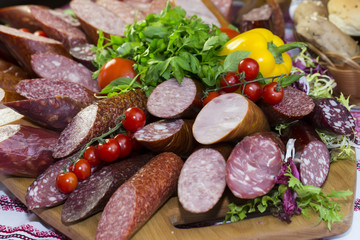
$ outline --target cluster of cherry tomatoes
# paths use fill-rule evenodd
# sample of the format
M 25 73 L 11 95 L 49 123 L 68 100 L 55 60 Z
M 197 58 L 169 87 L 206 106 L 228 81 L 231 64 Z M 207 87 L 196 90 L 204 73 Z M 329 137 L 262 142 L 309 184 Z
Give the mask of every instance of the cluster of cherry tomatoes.
M 129 156 L 132 150 L 137 150 L 140 146 L 133 137 L 133 133 L 143 127 L 146 122 L 146 114 L 139 108 L 134 107 L 127 109 L 124 113 L 125 117 L 122 121 L 122 126 L 127 130 L 127 134 L 120 133 L 113 137 L 106 139 L 95 146 L 90 146 L 85 149 L 83 156 L 74 163 L 69 166 L 67 170 L 59 174 L 56 179 L 57 188 L 62 192 L 66 193 L 70 193 L 76 189 L 79 180 L 80 181 L 87 179 L 91 174 L 91 167 L 100 163 L 100 161 L 109 162 L 113 162 L 119 159 Z
M 255 59 L 249 58 L 245 58 L 239 62 L 238 69 L 238 73 L 233 72 L 229 72 L 221 79 L 220 84 L 220 91 L 215 91 L 209 92 L 208 96 L 203 99 L 203 104 L 204 106 L 210 101 L 214 98 L 224 93 L 238 92 L 246 96 L 251 100 L 255 102 L 262 97 L 267 103 L 272 104 L 277 104 L 282 100 L 283 96 L 283 87 L 280 86 L 278 82 L 271 82 L 262 87 L 259 81 L 255 80 L 259 73 L 259 65 Z M 246 82 L 242 82 L 241 75 L 243 73 L 243 80 Z
M 48 37 L 46 33 L 40 30 L 38 30 L 32 33 L 37 36 Z M 31 33 L 31 31 L 26 28 L 20 28 L 19 30 L 24 32 Z

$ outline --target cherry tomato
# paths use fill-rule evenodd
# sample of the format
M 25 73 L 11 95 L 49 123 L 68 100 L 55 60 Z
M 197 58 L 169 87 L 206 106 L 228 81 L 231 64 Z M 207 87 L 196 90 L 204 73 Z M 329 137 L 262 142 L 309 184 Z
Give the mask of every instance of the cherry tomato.
M 284 91 L 282 86 L 279 86 L 277 82 L 272 82 L 264 86 L 262 96 L 265 102 L 269 103 L 270 104 L 275 104 L 280 103 L 283 97 Z
M 244 72 L 245 76 L 245 80 L 249 81 L 252 80 L 256 79 L 259 73 L 259 65 L 257 61 L 251 58 L 245 58 L 241 60 L 238 65 L 238 71 L 239 73 Z
M 222 78 L 220 82 L 220 87 L 225 87 L 222 89 L 221 90 L 228 93 L 236 91 L 239 87 L 240 85 L 235 86 L 231 87 L 226 87 L 241 83 L 240 82 L 240 78 L 239 75 L 234 72 L 228 72 L 225 77 Z
M 115 79 L 122 77 L 134 78 L 137 74 L 133 68 L 133 64 L 137 63 L 129 59 L 121 58 L 114 58 L 109 61 L 102 66 L 99 72 L 98 79 L 98 84 L 100 88 L 101 89 L 102 89 Z
M 70 193 L 75 190 L 75 189 L 77 186 L 78 180 L 76 175 L 72 172 L 68 172 L 64 173 L 61 173 L 57 176 L 56 181 L 56 185 L 59 190 L 64 193 Z
M 29 30 L 26 28 L 19 28 L 21 29 L 17 29 L 24 32 L 31 33 L 30 30 Z
M 97 154 L 100 159 L 101 160 L 107 162 L 112 162 L 118 159 L 120 155 L 120 147 L 118 143 L 115 139 L 106 139 L 104 143 L 100 143 L 97 147 Z
M 91 166 L 96 166 L 100 161 L 99 157 L 97 155 L 97 148 L 94 146 L 90 146 L 84 151 L 83 156 L 83 158 L 87 160 Z
M 226 27 L 223 27 L 219 28 L 221 32 L 226 33 L 230 39 L 235 37 L 236 36 L 240 34 L 240 33 L 235 30 L 231 28 Z
M 134 136 L 134 132 L 127 131 L 126 135 L 130 138 L 132 145 L 132 149 L 136 151 L 140 150 L 144 147 L 141 145 L 142 144 L 138 142 Z
M 33 33 L 33 34 L 37 36 L 46 37 L 48 37 L 46 33 L 40 30 L 38 30 Z
M 79 181 L 81 181 L 87 179 L 91 174 L 91 166 L 89 162 L 86 159 L 82 158 L 78 160 L 77 160 L 75 164 L 70 166 L 70 171 L 74 173 L 77 177 Z
M 133 132 L 135 132 L 143 127 L 145 127 L 144 126 L 146 122 L 146 116 L 142 109 L 141 109 L 137 107 L 131 107 L 124 112 L 125 117 L 126 118 L 122 120 L 123 127 L 127 130 Z
M 258 82 L 253 82 L 245 84 L 245 87 L 243 93 L 246 97 L 255 102 L 256 101 L 262 96 L 262 91 L 261 84 Z
M 132 142 L 129 136 L 128 136 L 124 134 L 118 134 L 113 138 L 119 143 L 120 149 L 120 158 L 124 158 L 130 155 L 130 154 L 132 150 Z
M 203 100 L 203 106 L 204 106 L 213 99 L 221 95 L 219 94 L 221 93 L 215 92 L 209 92 L 207 98 L 206 96 Z

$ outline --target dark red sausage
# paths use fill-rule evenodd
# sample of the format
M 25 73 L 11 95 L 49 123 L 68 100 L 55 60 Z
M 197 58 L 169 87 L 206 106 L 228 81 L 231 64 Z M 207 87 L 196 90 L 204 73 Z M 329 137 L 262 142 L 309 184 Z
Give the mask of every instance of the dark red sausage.
M 271 28 L 271 22 L 272 12 L 273 14 L 272 8 L 267 4 L 265 4 L 261 6 L 253 9 L 247 13 L 243 15 L 241 20 L 240 27 L 240 31 L 243 32 L 256 28 L 265 28 L 270 30 Z
M 36 177 L 52 164 L 54 161 L 51 155 L 52 155 L 53 148 L 57 141 L 59 134 L 49 130 L 19 125 L 7 125 L 0 127 L 0 173 L 26 177 Z
M 267 194 L 274 186 L 276 177 L 280 173 L 282 164 L 283 153 L 279 145 L 278 141 L 275 141 L 267 134 L 262 135 L 258 134 L 253 136 L 247 136 L 235 146 L 227 161 L 226 168 L 226 179 L 227 185 L 235 196 L 239 198 L 250 199 Z
M 74 192 L 71 193 L 67 199 L 62 209 L 61 218 L 63 222 L 68 223 L 78 221 L 94 214 L 104 209 L 106 204 L 114 192 L 126 181 L 151 159 L 152 155 L 149 154 L 145 155 L 138 155 L 134 157 L 131 157 L 111 165 L 104 167 L 90 176 L 90 177 L 82 182 L 81 186 L 77 187 Z
M 166 152 L 160 154 L 155 157 L 119 188 L 110 199 L 105 208 L 101 216 L 98 226 L 96 236 L 96 240 L 105 239 L 129 239 L 155 212 L 176 190 L 178 179 L 183 163 L 182 159 L 173 153 Z
M 13 6 L 7 7 L 0 9 L 0 21 L 7 24 L 11 27 L 18 28 L 25 28 L 32 32 L 36 31 L 41 29 L 39 22 L 35 19 L 31 13 L 30 7 L 35 6 L 37 5 L 16 5 L 18 6 Z
M 69 51 L 74 60 L 82 64 L 90 70 L 92 71 L 96 71 L 97 69 L 98 68 L 94 66 L 93 62 L 95 58 L 96 54 L 97 53 L 93 50 L 91 49 L 95 46 L 91 44 L 81 44 L 71 48 L 70 49 Z

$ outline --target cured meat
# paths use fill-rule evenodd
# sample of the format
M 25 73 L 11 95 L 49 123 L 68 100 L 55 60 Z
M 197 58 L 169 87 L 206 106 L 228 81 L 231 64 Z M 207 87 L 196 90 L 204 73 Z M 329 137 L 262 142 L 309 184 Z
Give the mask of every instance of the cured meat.
M 314 102 L 306 93 L 302 91 L 289 86 L 289 87 L 284 88 L 284 95 L 282 100 L 280 103 L 273 105 L 267 103 L 262 99 L 258 100 L 258 104 L 264 112 L 267 117 L 269 122 L 271 126 L 275 126 L 279 124 L 288 123 L 302 118 L 306 116 L 311 113 L 315 106 Z
M 91 175 L 88 179 L 84 180 L 81 185 L 72 192 L 67 199 L 62 209 L 61 218 L 63 222 L 68 223 L 74 222 L 85 218 L 103 210 L 106 204 L 114 192 L 126 181 L 151 159 L 151 154 L 139 155 L 135 157 L 131 157 L 114 164 L 105 167 Z
M 121 1 L 105 0 L 97 0 L 96 3 L 102 6 L 116 15 L 127 25 L 129 24 L 133 24 L 135 19 L 138 21 L 145 19 L 146 15 L 142 11 L 138 9 L 133 9 L 135 8 L 126 2 Z
M 199 83 L 189 78 L 185 77 L 179 85 L 178 81 L 174 78 L 168 79 L 157 86 L 152 92 L 148 98 L 147 107 L 149 113 L 156 117 L 163 118 L 189 118 L 194 117 L 198 113 L 202 106 L 201 98 L 203 97 L 202 87 Z
M 19 113 L 25 116 L 31 120 L 43 126 L 44 127 L 59 131 L 63 130 L 71 121 L 73 118 L 85 105 L 70 98 L 66 96 L 58 96 L 54 97 L 32 100 L 24 100 L 9 102 L 4 104 L 4 105 L 13 109 Z
M 18 6 L 13 6 L 7 7 L 0 9 L 0 21 L 7 24 L 11 27 L 16 28 L 25 28 L 32 32 L 36 31 L 41 29 L 39 22 L 35 19 L 31 13 L 30 7 L 35 6 L 37 5 L 16 5 Z
M 97 44 L 98 36 L 97 30 L 102 30 L 105 36 L 110 37 L 109 35 L 123 36 L 125 25 L 123 21 L 113 13 L 105 8 L 97 4 L 87 0 L 73 0 L 70 2 L 70 6 L 79 20 L 82 28 L 87 35 L 91 43 Z
M 49 130 L 13 124 L 0 127 L 0 173 L 3 174 L 26 177 L 36 177 L 54 162 L 52 155 L 53 148 L 57 141 L 59 134 Z
M 193 134 L 195 138 L 199 143 L 207 145 L 219 142 L 234 141 L 239 140 L 245 136 L 255 133 L 255 132 L 268 131 L 269 127 L 266 117 L 259 107 L 254 103 L 242 95 L 235 93 L 228 93 L 219 96 L 211 101 L 200 111 L 195 120 L 193 127 Z
M 57 143 L 55 146 L 53 156 L 56 158 L 62 158 L 74 152 L 93 138 L 101 135 L 116 125 L 116 120 L 124 111 L 130 107 L 138 107 L 145 111 L 146 111 L 146 94 L 141 90 L 129 91 L 129 92 L 104 99 L 88 106 L 79 112 L 61 134 Z
M 190 154 L 194 148 L 196 144 L 192 134 L 192 130 L 193 120 L 172 119 L 168 120 L 163 119 L 149 124 L 137 131 L 134 135 L 135 139 L 143 146 L 154 152 L 173 152 L 182 156 Z
M 14 64 L 1 59 L 0 60 L 0 88 L 8 89 L 11 90 L 15 90 L 16 85 L 20 80 L 25 79 L 29 77 L 27 73 L 23 71 L 20 67 Z
M 292 160 L 298 165 L 300 174 L 300 178 L 301 182 L 305 185 L 312 185 L 317 187 L 321 187 L 324 183 L 327 178 L 329 172 L 330 164 L 330 155 L 328 150 L 325 144 L 321 140 L 316 132 L 313 127 L 306 123 L 307 122 L 299 121 L 296 123 L 291 125 L 282 131 L 282 138 L 286 143 L 290 138 L 295 139 L 295 158 Z
M 80 22 L 77 18 L 73 17 L 69 14 L 64 11 L 64 9 L 60 9 L 62 8 L 58 9 L 50 9 L 50 12 L 54 15 L 58 16 L 59 17 L 74 27 L 79 28 L 80 30 L 81 26 Z
M 29 73 L 33 73 L 33 71 L 30 63 L 31 59 L 31 55 L 41 53 L 49 52 L 65 56 L 70 57 L 68 52 L 61 42 L 52 39 L 34 35 L 34 34 L 21 31 L 14 28 L 9 27 L 0 25 L 0 40 L 6 47 L 12 55 L 18 62 L 20 66 L 24 68 L 25 71 Z
M 142 11 L 147 14 L 144 15 L 147 15 L 151 12 L 148 12 L 152 6 L 154 2 L 160 2 L 165 0 L 154 0 L 146 2 L 142 2 L 130 0 L 124 0 L 124 2 L 125 2 L 134 8 L 134 9 Z M 159 12 L 153 12 L 154 13 L 160 13 L 160 11 L 163 9 L 159 9 Z
M 270 137 L 266 134 L 260 134 L 252 136 L 247 136 L 237 144 L 228 158 L 226 166 L 226 182 L 231 191 L 236 197 L 246 199 L 252 199 L 256 197 L 261 196 L 269 192 L 275 186 L 275 179 L 281 171 L 283 153 L 277 142 L 273 141 L 273 137 Z
M 251 11 L 243 15 L 242 16 L 240 27 L 240 31 L 243 32 L 256 28 L 265 28 L 271 30 L 272 26 L 271 18 L 273 12 L 272 8 L 267 4 L 265 4 L 257 8 L 252 9 Z
M 96 71 L 98 69 L 94 66 L 93 61 L 95 60 L 96 52 L 90 49 L 95 46 L 91 44 L 81 44 L 71 48 L 69 51 L 74 60 L 82 64 L 90 70 L 92 71 Z
M 87 43 L 86 35 L 79 29 L 73 26 L 58 16 L 53 14 L 50 10 L 40 7 L 30 6 L 31 12 L 34 17 L 40 24 L 42 29 L 46 34 L 49 37 L 59 41 L 63 43 L 66 48 L 69 49 L 77 45 Z
M 180 174 L 178 184 L 178 197 L 181 204 L 185 210 L 195 213 L 202 213 L 207 211 L 214 207 L 221 197 L 226 187 L 225 174 L 225 169 L 226 163 L 224 158 L 220 152 L 211 148 L 201 148 L 190 155 L 185 162 Z
M 150 6 L 146 9 L 146 15 L 153 13 L 156 14 L 162 13 L 161 12 L 166 6 L 168 1 L 166 0 L 154 0 L 150 2 Z M 169 1 L 171 5 L 175 5 L 173 1 Z
M 165 152 L 156 156 L 151 160 L 117 190 L 110 199 L 103 212 L 100 219 L 96 235 L 96 240 L 105 239 L 129 239 L 133 233 L 143 225 L 155 212 L 176 190 L 178 179 L 183 163 L 180 157 L 173 153 Z
M 23 80 L 18 83 L 16 87 L 16 92 L 25 97 L 33 100 L 52 97 L 61 96 L 68 96 L 74 100 L 86 105 L 92 104 L 96 99 L 94 95 L 95 93 L 86 88 L 79 84 L 67 81 L 55 79 L 50 79 L 45 78 L 41 79 L 35 79 Z
M 321 99 L 314 99 L 315 106 L 312 112 L 307 118 L 312 125 L 316 128 L 340 135 L 349 135 L 354 134 L 355 128 L 355 120 L 348 109 L 338 101 L 333 98 L 323 98 Z
M 267 2 L 271 7 L 273 9 L 272 20 L 272 29 L 271 29 L 273 33 L 283 39 L 285 35 L 285 22 L 282 10 L 281 9 L 278 1 L 274 0 L 267 0 Z
M 71 59 L 64 56 L 52 53 L 42 53 L 42 54 L 31 55 L 31 64 L 32 68 L 37 75 L 41 78 L 53 78 L 77 83 L 87 88 L 92 91 L 97 92 L 99 91 L 99 89 L 97 81 L 92 79 L 92 72 L 81 64 Z

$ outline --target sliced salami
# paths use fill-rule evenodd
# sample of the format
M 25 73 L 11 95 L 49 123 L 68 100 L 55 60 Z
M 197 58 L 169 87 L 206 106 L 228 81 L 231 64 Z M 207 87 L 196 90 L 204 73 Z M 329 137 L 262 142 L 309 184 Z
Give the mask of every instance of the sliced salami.
M 189 118 L 194 117 L 198 113 L 202 106 L 201 98 L 203 97 L 202 87 L 199 83 L 189 78 L 185 77 L 179 85 L 178 81 L 174 78 L 169 79 L 160 84 L 153 90 L 148 99 L 147 106 L 149 113 L 156 117 L 163 118 Z
M 195 120 L 193 127 L 193 134 L 195 138 L 199 143 L 207 145 L 219 142 L 232 141 L 239 140 L 245 136 L 255 133 L 255 132 L 268 131 L 269 127 L 266 117 L 259 107 L 253 102 L 242 95 L 235 93 L 228 93 L 219 96 L 211 101 L 200 111 Z
M 273 137 L 270 137 L 266 134 L 263 135 L 259 134 L 252 136 L 247 136 L 237 144 L 228 158 L 226 166 L 226 182 L 231 191 L 236 197 L 246 199 L 252 199 L 256 197 L 261 196 L 269 192 L 275 186 L 275 179 L 281 171 L 283 153 L 277 142 L 273 141 Z
M 57 141 L 59 134 L 53 131 L 15 124 L 0 126 L 0 173 L 3 174 L 26 177 L 36 177 L 52 164 L 54 163 L 54 160 L 51 155 L 52 155 L 53 148 Z
M 312 125 L 316 128 L 340 135 L 349 135 L 354 134 L 355 128 L 355 120 L 348 109 L 338 101 L 333 98 L 323 98 L 321 99 L 314 99 L 315 107 L 312 112 L 307 118 Z
M 272 9 L 268 4 L 265 4 L 261 6 L 253 9 L 247 13 L 243 15 L 242 16 L 240 27 L 240 31 L 243 32 L 256 28 L 265 28 L 271 30 L 272 25 L 271 24 L 273 10 Z
M 80 29 L 81 25 L 78 19 L 65 12 L 64 9 L 58 8 L 60 9 L 50 9 L 50 12 L 55 15 L 59 17 L 74 27 L 76 27 Z
M 180 174 L 178 184 L 178 197 L 181 204 L 185 210 L 195 213 L 202 213 L 207 211 L 214 207 L 219 200 L 221 198 L 226 186 L 225 175 L 225 169 L 226 163 L 224 158 L 221 153 L 214 149 L 210 148 L 201 148 L 190 155 L 185 162 Z
M 96 240 L 105 239 L 129 239 L 155 212 L 176 190 L 178 179 L 183 163 L 180 157 L 172 153 L 166 152 L 158 155 L 151 160 L 126 182 L 120 186 L 110 199 L 105 208 L 101 216 L 98 226 L 96 236 Z
M 143 128 L 137 131 L 134 135 L 135 139 L 143 146 L 154 152 L 167 152 L 165 151 L 173 152 L 182 156 L 186 156 L 191 153 L 195 146 L 195 139 L 193 138 L 192 131 L 193 120 L 172 119 L 166 120 L 164 119 L 151 123 L 147 125 Z
M 56 145 L 55 146 L 53 156 L 56 158 L 62 158 L 67 156 L 74 152 L 93 138 L 101 135 L 109 130 L 109 128 L 114 127 L 117 119 L 124 111 L 130 107 L 138 107 L 146 111 L 146 94 L 141 90 L 129 91 L 129 92 L 104 99 L 88 106 L 79 112 L 70 123 L 62 132 Z
M 65 57 L 61 55 L 50 53 L 43 53 L 41 54 L 36 54 L 31 56 L 31 65 L 34 72 L 41 78 L 53 78 L 77 83 L 87 88 L 92 91 L 97 92 L 99 91 L 99 89 L 97 81 L 92 79 L 92 72 L 81 64 L 69 58 Z
M 35 6 L 37 5 L 17 5 L 15 6 L 11 6 L 0 9 L 0 21 L 7 24 L 11 27 L 16 28 L 25 28 L 32 32 L 36 31 L 41 29 L 39 22 L 35 19 L 31 13 L 30 7 Z
M 37 99 L 53 97 L 60 96 L 67 96 L 71 98 L 76 101 L 80 102 L 85 105 L 92 104 L 96 99 L 94 95 L 95 93 L 86 88 L 81 85 L 76 83 L 63 80 L 45 78 L 39 79 L 33 79 L 23 80 L 18 83 L 16 87 L 16 92 L 28 99 L 36 100 Z
M 71 48 L 69 51 L 74 60 L 82 64 L 90 70 L 92 71 L 96 71 L 98 69 L 94 66 L 93 62 L 95 58 L 96 54 L 97 53 L 91 49 L 95 46 L 91 44 L 80 44 L 76 46 Z
M 126 159 L 114 164 L 104 167 L 90 176 L 90 177 L 82 182 L 81 186 L 77 187 L 74 192 L 71 193 L 67 199 L 62 209 L 61 218 L 63 222 L 68 223 L 77 221 L 85 218 L 103 210 L 106 204 L 114 192 L 126 181 L 151 159 L 152 155 L 148 154 L 146 155 L 140 155 Z

